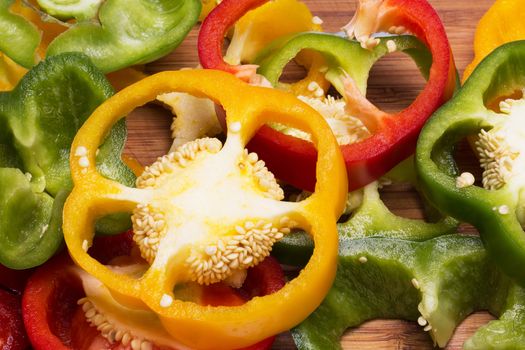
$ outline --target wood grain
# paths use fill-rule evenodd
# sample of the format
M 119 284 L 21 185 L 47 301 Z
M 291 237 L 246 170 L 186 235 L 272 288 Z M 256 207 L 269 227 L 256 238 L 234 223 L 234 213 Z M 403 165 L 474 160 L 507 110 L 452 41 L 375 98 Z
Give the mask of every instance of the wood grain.
M 414 64 L 405 55 L 395 54 L 380 60 L 373 69 L 369 82 L 369 98 L 380 107 L 390 111 L 398 110 L 410 104 L 424 86 L 424 82 L 420 77 Z M 342 340 L 343 349 L 432 349 L 433 345 L 429 337 L 415 323 L 393 320 L 376 320 L 367 323 L 356 329 L 348 330 Z M 459 72 L 462 73 L 465 67 L 473 58 L 472 46 L 475 27 L 478 21 L 491 4 L 493 0 L 462 1 L 454 0 L 430 0 L 444 22 Z M 167 151 L 171 143 L 169 129 L 170 115 L 163 107 L 148 105 L 136 111 L 128 119 L 129 137 L 126 152 L 140 160 L 144 164 L 148 164 Z M 338 31 L 352 16 L 355 6 L 354 1 L 344 0 L 304 0 L 313 13 L 324 20 L 323 28 L 330 32 Z M 182 45 L 167 57 L 147 65 L 146 70 L 150 73 L 187 67 L 195 67 L 198 63 L 196 51 L 196 39 L 199 28 L 195 28 Z M 396 213 L 406 217 L 421 218 L 420 203 L 416 193 L 408 186 L 394 186 L 389 188 L 382 195 L 388 206 Z M 493 318 L 489 314 L 482 312 L 471 316 L 462 323 L 447 347 L 449 350 L 460 349 L 463 342 L 480 326 Z M 278 337 L 273 349 L 296 349 L 289 334 L 283 334 Z M 477 166 L 468 154 L 468 147 L 465 146 L 458 152 L 467 169 L 475 170 Z M 472 233 L 476 231 L 471 226 L 463 225 L 460 231 Z

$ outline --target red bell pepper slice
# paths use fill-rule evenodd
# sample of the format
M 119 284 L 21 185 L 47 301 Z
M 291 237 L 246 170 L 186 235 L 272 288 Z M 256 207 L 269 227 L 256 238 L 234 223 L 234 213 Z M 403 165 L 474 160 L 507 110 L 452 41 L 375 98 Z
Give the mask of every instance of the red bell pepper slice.
M 392 26 L 403 26 L 426 44 L 432 54 L 433 60 L 428 81 L 424 89 L 410 106 L 395 114 L 384 114 L 382 121 L 371 136 L 357 143 L 341 146 L 347 168 L 350 191 L 361 187 L 377 179 L 414 152 L 418 135 L 422 127 L 431 114 L 447 100 L 451 97 L 456 85 L 456 70 L 450 46 L 442 23 L 437 13 L 426 0 L 382 0 L 382 13 L 388 13 L 380 22 L 379 31 L 386 31 Z M 249 143 L 249 148 L 258 154 L 277 177 L 297 187 L 312 191 L 315 184 L 315 170 L 316 152 L 310 143 L 281 133 L 265 125 Z M 261 5 L 269 0 L 224 0 L 210 13 L 203 23 L 199 34 L 198 47 L 200 62 L 204 68 L 222 70 L 236 74 L 242 70 L 242 66 L 232 66 L 223 61 L 222 50 L 224 38 L 229 28 L 248 11 Z
M 89 325 L 80 306 L 76 302 L 84 296 L 80 280 L 71 268 L 73 264 L 68 256 L 61 255 L 41 266 L 29 280 L 23 296 L 23 316 L 28 335 L 34 348 L 38 350 L 121 350 L 130 350 L 120 344 L 112 344 L 106 339 L 102 337 L 97 329 Z M 250 270 L 242 292 L 237 291 L 223 284 L 217 284 L 203 290 L 202 303 L 209 305 L 238 305 L 243 303 L 247 300 L 243 295 L 254 296 L 274 292 L 283 286 L 285 282 L 283 272 L 279 264 L 272 258 L 268 258 L 256 267 Z M 118 236 L 98 238 L 90 254 L 101 262 L 107 261 L 118 255 L 130 255 L 133 245 L 130 232 Z M 270 337 L 243 350 L 264 350 L 270 348 L 275 337 Z M 157 350 L 170 350 L 163 348 L 153 347 Z
M 21 301 L 19 296 L 10 293 L 0 288 L 0 349 L 7 350 L 20 350 L 27 349 L 29 345 L 24 329 L 24 325 L 22 320 L 21 305 Z

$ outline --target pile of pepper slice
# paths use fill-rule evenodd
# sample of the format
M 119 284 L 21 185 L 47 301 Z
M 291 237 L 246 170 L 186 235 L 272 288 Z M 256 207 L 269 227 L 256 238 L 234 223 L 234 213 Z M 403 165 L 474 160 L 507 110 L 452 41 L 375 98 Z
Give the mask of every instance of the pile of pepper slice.
M 277 334 L 290 329 L 298 349 L 338 348 L 342 331 L 373 318 L 402 318 L 418 322 L 440 347 L 446 345 L 456 327 L 469 313 L 486 308 L 500 318 L 481 329 L 465 343 L 465 349 L 523 348 L 525 323 L 525 276 L 520 268 L 525 260 L 525 215 L 522 149 L 524 133 L 519 116 L 525 108 L 524 41 L 501 46 L 481 63 L 453 98 L 457 80 L 453 57 L 441 21 L 426 0 L 362 0 L 343 34 L 320 33 L 322 21 L 297 0 L 224 0 L 215 7 L 215 1 L 119 1 L 0 0 L 0 53 L 0 90 L 10 91 L 0 94 L 0 310 L 0 345 L 22 350 L 30 344 L 37 349 L 270 349 Z M 171 107 L 179 122 L 173 125 L 173 136 L 180 136 L 169 153 L 144 169 L 131 159 L 136 178 L 120 159 L 125 141 L 124 115 L 157 98 Z M 394 115 L 381 111 L 365 98 L 369 71 L 380 57 L 398 50 L 412 57 L 428 84 L 410 106 Z M 200 16 L 203 20 L 197 49 L 203 69 L 159 73 L 124 88 L 145 75 L 136 70 L 120 71 L 109 77 L 121 91 L 115 95 L 103 74 L 155 60 L 177 47 Z M 410 182 L 422 195 L 428 222 L 395 216 L 380 199 L 379 189 L 391 182 Z M 453 157 L 454 144 L 468 135 L 484 173 L 477 183 L 474 174 L 459 171 Z M 279 82 L 286 65 L 294 59 L 308 71 L 305 78 L 290 85 Z M 457 236 L 458 219 L 477 226 L 482 238 Z M 298 267 L 299 272 L 287 282 L 279 262 Z M 295 15 L 281 27 L 271 30 L 284 11 Z M 35 271 L 19 273 L 2 266 L 27 270 L 57 255 Z M 476 40 L 476 65 L 487 53 Z M 419 137 L 415 160 L 411 158 L 422 125 L 435 112 Z M 95 237 L 128 230 L 131 216 L 132 231 L 112 237 Z M 231 37 L 231 44 L 223 58 L 223 38 Z M 203 112 L 208 120 L 200 124 L 198 111 Z M 63 236 L 68 252 L 59 252 Z M 492 13 L 511 4 L 495 5 Z

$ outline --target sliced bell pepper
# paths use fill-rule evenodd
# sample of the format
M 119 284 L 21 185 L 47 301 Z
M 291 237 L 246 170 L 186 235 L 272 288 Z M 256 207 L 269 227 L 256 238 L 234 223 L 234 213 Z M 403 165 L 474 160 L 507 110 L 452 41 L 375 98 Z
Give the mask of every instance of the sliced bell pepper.
M 28 348 L 28 340 L 24 328 L 21 312 L 21 302 L 20 297 L 12 294 L 0 288 L 0 347 L 5 350 L 23 350 Z
M 75 262 L 105 286 L 120 307 L 154 311 L 167 333 L 181 344 L 201 349 L 237 348 L 249 345 L 288 329 L 301 321 L 318 306 L 333 281 L 337 251 L 337 233 L 335 223 L 344 208 L 347 181 L 340 151 L 328 126 L 316 112 L 289 94 L 269 89 L 249 86 L 227 73 L 217 71 L 191 70 L 156 74 L 121 91 L 98 108 L 77 134 L 72 149 L 86 147 L 89 166 L 83 169 L 77 156 L 71 156 L 71 167 L 75 186 L 67 201 L 64 212 L 64 232 L 67 246 Z M 200 139 L 181 146 L 177 151 L 160 158 L 138 178 L 136 190 L 101 177 L 93 166 L 95 151 L 107 130 L 125 114 L 161 94 L 174 91 L 209 98 L 222 106 L 227 113 L 228 135 L 224 148 L 217 139 Z M 268 255 L 274 242 L 280 239 L 294 227 L 303 229 L 310 233 L 316 245 L 312 258 L 299 276 L 272 295 L 253 299 L 238 307 L 204 307 L 177 299 L 173 292 L 174 286 L 193 281 L 205 285 L 227 279 L 233 284 L 240 284 L 246 268 L 256 265 Z M 255 154 L 244 151 L 244 146 L 260 126 L 277 118 L 281 122 L 311 133 L 319 152 L 316 193 L 300 203 L 282 202 L 283 193 L 273 176 Z M 147 264 L 141 278 L 115 272 L 91 258 L 86 252 L 93 239 L 93 222 L 99 216 L 120 211 L 133 211 L 134 237 Z
M 86 56 L 79 54 L 64 54 L 46 60 L 30 71 L 13 91 L 0 93 L 0 263 L 11 268 L 22 269 L 40 265 L 55 253 L 62 241 L 62 207 L 66 197 L 72 186 L 68 161 L 71 142 L 78 129 L 93 110 L 112 94 L 112 90 L 102 74 L 91 64 Z M 124 146 L 126 131 L 123 121 L 111 131 L 104 145 L 100 147 L 98 157 L 100 170 L 107 176 L 131 185 L 135 177 L 120 160 L 120 153 Z M 98 223 L 100 231 L 109 233 L 129 226 L 129 216 L 125 218 L 112 217 Z
M 266 76 L 275 87 L 285 65 L 303 49 L 311 49 L 327 53 L 325 70 L 327 78 L 345 95 L 347 110 L 341 113 L 358 117 L 369 130 L 370 134 L 356 142 L 343 145 L 342 149 L 347 165 L 350 190 L 359 188 L 377 179 L 414 151 L 418 133 L 426 120 L 442 103 L 452 96 L 456 82 L 456 72 L 449 44 L 442 23 L 433 8 L 424 0 L 401 1 L 397 0 L 375 1 L 377 8 L 362 7 L 352 21 L 345 29 L 352 39 L 356 34 L 363 51 L 355 53 L 359 58 L 343 66 L 347 75 L 342 81 L 336 82 L 343 75 L 336 69 L 338 55 L 331 45 L 344 46 L 345 39 L 336 36 L 304 34 L 292 39 L 280 50 L 283 41 L 272 44 L 257 62 L 262 65 L 258 72 Z M 368 72 L 373 62 L 374 54 L 366 52 L 374 47 L 380 52 L 397 50 L 396 38 L 370 36 L 376 32 L 388 32 L 398 34 L 408 32 L 413 34 L 427 46 L 432 59 L 427 85 L 411 106 L 396 114 L 388 114 L 378 110 L 364 96 Z M 263 127 L 250 145 L 264 159 L 275 172 L 277 177 L 295 186 L 311 191 L 315 182 L 315 152 L 309 143 L 280 133 L 268 127 Z M 249 10 L 267 2 L 263 0 L 235 1 L 225 0 L 210 14 L 203 24 L 199 36 L 199 57 L 204 67 L 224 70 L 241 76 L 249 67 L 228 65 L 222 58 L 221 50 L 224 33 L 239 18 Z M 319 91 L 319 97 L 325 96 L 323 87 L 312 86 L 310 90 Z M 333 106 L 328 106 L 328 113 L 333 113 Z
M 449 217 L 442 217 L 432 206 L 425 205 L 425 216 L 429 221 L 405 218 L 392 213 L 381 199 L 379 189 L 382 181 L 377 181 L 348 194 L 346 214 L 350 217 L 345 221 L 341 221 L 337 224 L 340 240 L 346 241 L 352 239 L 358 239 L 372 237 L 379 237 L 417 241 L 425 241 L 442 235 L 455 233 L 459 222 Z M 307 262 L 314 248 L 312 240 L 302 232 L 296 232 L 289 235 L 275 245 L 273 253 L 282 263 L 294 266 L 303 265 Z M 412 156 L 387 174 L 384 181 L 388 183 L 401 183 L 410 184 L 417 188 L 418 184 L 415 178 L 415 172 Z
M 38 269 L 36 273 L 31 277 L 23 296 L 24 318 L 29 337 L 33 346 L 37 350 L 45 350 L 122 349 L 127 348 L 119 342 L 110 342 L 101 335 L 101 331 L 90 325 L 86 319 L 85 313 L 77 301 L 85 297 L 78 270 L 67 257 L 61 255 Z M 279 264 L 269 258 L 250 270 L 242 291 L 249 296 L 270 294 L 281 288 L 284 284 L 284 275 Z M 98 237 L 95 244 L 89 253 L 98 260 L 106 263 L 118 256 L 124 257 L 132 254 L 133 247 L 132 232 L 110 237 Z M 240 293 L 227 285 L 221 283 L 210 286 L 197 291 L 197 299 L 204 305 L 242 305 L 246 300 Z M 273 341 L 272 337 L 244 350 L 260 350 L 269 349 Z M 133 349 L 136 344 L 131 344 Z M 153 346 L 156 350 L 160 348 Z
M 525 222 L 524 180 L 523 169 L 525 158 L 524 142 L 525 130 L 522 117 L 525 101 L 516 97 L 504 99 L 518 91 L 520 96 L 525 83 L 525 41 L 520 41 L 501 46 L 490 55 L 476 68 L 463 87 L 451 101 L 437 111 L 422 131 L 418 144 L 416 160 L 418 173 L 426 198 L 442 212 L 472 224 L 477 228 L 488 252 L 496 263 L 510 276 L 514 277 L 520 285 L 525 285 L 525 235 L 523 229 Z M 480 183 L 483 187 L 478 186 L 473 175 L 469 173 L 460 173 L 455 164 L 453 154 L 455 146 L 463 137 L 477 136 L 476 149 L 484 173 Z M 501 101 L 495 110 L 488 108 L 494 101 Z
M 525 25 L 523 21 L 525 14 L 525 9 L 521 0 L 496 0 L 489 10 L 483 16 L 477 26 L 474 41 L 474 52 L 475 56 L 472 62 L 466 67 L 463 77 L 463 81 L 466 81 L 476 66 L 489 54 L 495 49 L 500 46 L 511 41 L 525 40 Z
M 0 0 L 0 51 L 18 64 L 26 68 L 32 67 L 37 61 L 36 50 L 39 44 L 40 36 L 36 28 L 21 17 L 11 12 L 10 9 L 15 0 Z
M 429 334 L 440 348 L 445 347 L 457 326 L 473 311 L 488 310 L 499 318 L 478 330 L 462 347 L 467 350 L 492 349 L 523 349 L 525 337 L 525 290 L 512 283 L 493 263 L 484 250 L 479 237 L 456 235 L 441 236 L 424 242 L 417 242 L 400 239 L 373 237 L 353 239 L 343 234 L 341 244 L 337 277 L 331 290 L 321 306 L 300 325 L 291 331 L 298 349 L 340 349 L 340 338 L 347 328 L 356 327 L 366 321 L 378 318 L 414 320 Z
M 37 0 L 40 6 L 30 10 L 22 9 L 23 13 L 34 10 L 48 17 L 56 16 L 62 19 L 76 18 L 78 21 L 72 24 L 63 23 L 63 32 L 57 36 L 58 31 L 53 30 L 51 35 L 43 37 L 50 43 L 43 42 L 47 57 L 66 52 L 83 52 L 89 56 L 97 67 L 106 73 L 112 72 L 133 65 L 148 63 L 167 54 L 180 44 L 197 21 L 201 8 L 200 0 L 176 0 L 149 1 L 135 0 L 129 1 L 110 0 L 106 1 L 96 0 L 71 1 Z M 22 66 L 29 68 L 36 63 L 36 51 L 40 41 L 40 36 L 37 29 L 32 24 L 10 11 L 11 0 L 2 0 L 0 8 L 0 18 L 6 18 L 2 23 L 20 31 L 13 36 L 13 30 L 3 30 L 4 36 L 11 35 L 0 40 L 6 47 L 0 46 L 0 50 Z M 36 17 L 30 14 L 27 18 Z

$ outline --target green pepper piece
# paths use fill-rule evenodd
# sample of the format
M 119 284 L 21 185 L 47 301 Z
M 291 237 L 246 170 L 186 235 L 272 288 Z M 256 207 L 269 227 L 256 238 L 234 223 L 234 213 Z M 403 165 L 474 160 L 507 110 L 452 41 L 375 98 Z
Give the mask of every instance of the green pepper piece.
M 493 349 L 525 349 L 525 290 L 517 285 L 512 285 L 509 289 L 505 302 L 502 308 L 496 313 L 501 315 L 498 320 L 491 321 L 486 325 L 482 327 L 469 339 L 464 343 L 464 350 Z
M 132 65 L 148 63 L 167 54 L 180 44 L 197 21 L 201 8 L 201 2 L 197 0 L 108 0 L 100 6 L 98 14 L 98 22 L 88 21 L 78 23 L 68 30 L 57 37 L 48 47 L 47 55 L 50 56 L 65 52 L 84 52 L 91 58 L 96 66 L 106 73 L 118 70 Z
M 487 107 L 496 99 L 511 95 L 525 86 L 525 41 L 519 41 L 502 46 L 496 50 L 481 63 L 454 98 L 436 112 L 424 128 L 419 138 L 416 156 L 416 166 L 425 195 L 439 210 L 460 220 L 468 222 L 477 228 L 488 252 L 496 263 L 509 275 L 525 287 L 525 234 L 522 228 L 525 224 L 525 176 L 523 171 L 525 158 L 525 125 L 522 118 L 525 101 L 512 98 L 501 102 L 495 112 Z M 483 187 L 476 186 L 470 173 L 459 175 L 453 156 L 455 145 L 464 137 L 478 134 L 475 150 L 478 154 L 483 170 Z
M 78 20 L 82 20 L 95 18 L 99 8 L 103 1 L 104 0 L 37 0 L 38 5 L 47 13 L 59 19 L 66 20 L 74 18 Z
M 30 71 L 13 91 L 0 94 L 0 201 L 0 263 L 12 268 L 21 269 L 32 267 L 45 262 L 59 248 L 62 238 L 61 225 L 62 207 L 68 192 L 73 188 L 69 168 L 69 154 L 71 143 L 77 131 L 93 110 L 114 92 L 102 73 L 93 66 L 85 55 L 69 53 L 49 58 Z M 124 146 L 126 134 L 125 123 L 120 123 L 113 128 L 99 152 L 97 165 L 103 175 L 131 186 L 134 182 L 134 174 L 120 161 L 120 154 Z M 129 216 L 111 224 L 104 217 L 99 225 L 106 230 L 114 233 L 121 232 L 122 227 L 129 227 Z
M 387 238 L 363 238 L 351 240 L 342 240 L 337 276 L 334 285 L 322 305 L 305 321 L 291 332 L 299 349 L 340 349 L 339 340 L 346 328 L 356 326 L 367 320 L 378 318 L 401 318 L 419 322 L 431 335 L 439 346 L 445 346 L 457 325 L 473 311 L 487 309 L 496 315 L 501 315 L 501 319 L 490 324 L 465 344 L 466 349 L 483 349 L 524 348 L 523 337 L 525 330 L 525 292 L 510 282 L 488 258 L 479 237 L 448 235 L 421 242 Z M 504 332 L 499 341 L 492 340 L 498 331 Z M 509 321 L 512 316 L 517 316 L 514 322 Z
M 4 53 L 14 61 L 20 65 L 30 69 L 36 62 L 36 50 L 40 42 L 41 37 L 39 32 L 35 26 L 28 22 L 22 17 L 10 12 L 10 8 L 15 0 L 0 0 L 0 52 Z
M 400 239 L 409 239 L 415 241 L 422 241 L 446 234 L 454 233 L 458 225 L 457 221 L 449 217 L 442 217 L 438 215 L 435 222 L 428 222 L 400 217 L 392 213 L 381 200 L 377 182 L 373 182 L 362 189 L 349 194 L 349 200 L 354 200 L 359 203 L 353 205 L 354 209 L 347 221 L 337 224 L 341 242 L 353 239 L 371 237 L 384 237 Z M 312 240 L 304 232 L 296 232 L 285 237 L 274 245 L 273 255 L 277 256 L 282 263 L 293 265 L 302 265 L 308 262 L 314 248 Z M 415 184 L 413 164 L 413 158 L 411 157 L 387 173 L 386 177 L 397 182 L 407 182 Z
M 365 94 L 369 73 L 372 67 L 378 60 L 389 52 L 387 41 L 393 41 L 397 51 L 404 52 L 412 57 L 415 61 L 424 77 L 427 79 L 432 61 L 431 55 L 427 48 L 416 37 L 408 35 L 390 35 L 382 37 L 380 43 L 372 50 L 363 49 L 358 41 L 352 41 L 342 36 L 315 32 L 295 34 L 290 37 L 277 40 L 259 54 L 255 62 L 259 64 L 258 73 L 265 76 L 273 86 L 280 86 L 279 80 L 287 64 L 295 58 L 301 50 L 309 49 L 322 53 L 325 57 L 328 69 L 326 76 L 341 95 L 345 94 L 341 79 L 345 71 L 354 81 L 361 93 Z

